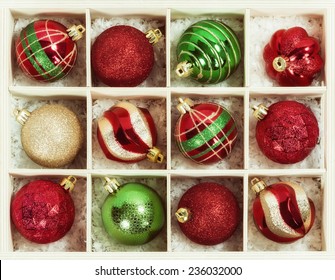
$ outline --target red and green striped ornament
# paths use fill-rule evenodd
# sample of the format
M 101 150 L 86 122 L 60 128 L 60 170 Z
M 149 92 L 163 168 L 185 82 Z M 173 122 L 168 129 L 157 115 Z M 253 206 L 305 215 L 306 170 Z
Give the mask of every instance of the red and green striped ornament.
M 182 113 L 176 124 L 174 135 L 178 147 L 181 153 L 187 158 L 199 164 L 210 164 L 218 162 L 224 159 L 227 155 L 231 153 L 237 139 L 238 134 L 236 124 L 232 116 L 225 108 L 218 104 L 214 103 L 202 103 L 194 105 L 192 101 L 187 98 L 185 99 L 179 98 L 178 110 Z
M 86 30 L 82 25 L 76 26 L 74 25 L 68 29 L 60 23 L 52 20 L 37 20 L 27 25 L 21 32 L 19 37 L 16 42 L 15 51 L 18 65 L 26 75 L 32 79 L 43 82 L 53 82 L 66 76 L 71 70 L 76 62 L 77 54 L 77 48 L 76 41 L 82 38 L 82 33 Z

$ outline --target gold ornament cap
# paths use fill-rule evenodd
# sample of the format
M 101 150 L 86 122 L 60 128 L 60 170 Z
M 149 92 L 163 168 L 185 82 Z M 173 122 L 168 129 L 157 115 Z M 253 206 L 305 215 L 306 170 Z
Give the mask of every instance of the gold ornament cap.
M 164 160 L 164 156 L 161 152 L 161 150 L 156 147 L 152 147 L 151 150 L 150 148 L 147 154 L 147 158 L 149 159 L 149 161 L 156 163 L 162 163 Z
M 120 188 L 120 184 L 115 178 L 111 179 L 107 177 L 104 178 L 106 182 L 105 183 L 103 187 L 111 194 L 115 194 L 119 189 Z
M 251 180 L 251 186 L 252 184 L 251 189 L 257 194 L 258 194 L 266 188 L 267 186 L 264 181 L 259 179 L 259 178 L 256 177 Z
M 190 111 L 192 109 L 190 108 L 194 106 L 194 105 L 193 101 L 191 99 L 187 98 L 184 99 L 180 97 L 179 99 L 178 97 L 179 104 L 177 106 L 178 111 L 182 114 L 184 114 Z
M 151 29 L 146 32 L 146 38 L 149 39 L 149 43 L 153 45 L 154 45 L 159 42 L 160 38 L 163 36 L 161 31 L 158 29 Z
M 253 115 L 256 119 L 260 120 L 264 119 L 267 114 L 268 109 L 265 105 L 261 104 L 257 105 L 259 106 L 255 105 L 251 108 L 255 111 L 253 111 Z
M 81 25 L 74 25 L 67 29 L 67 30 L 69 37 L 71 37 L 72 40 L 76 42 L 76 41 L 80 40 L 83 36 L 83 33 L 87 30 Z
M 175 71 L 178 76 L 182 78 L 185 78 L 191 75 L 193 70 L 192 64 L 191 63 L 187 61 L 183 61 L 178 64 Z
M 191 216 L 191 213 L 189 209 L 185 208 L 180 208 L 176 211 L 175 215 L 178 221 L 178 222 L 183 223 L 185 223 L 190 220 Z
M 286 58 L 280 57 L 276 57 L 273 61 L 273 63 L 272 64 L 274 69 L 278 72 L 283 72 L 287 67 L 287 63 L 285 59 Z
M 74 188 L 75 185 L 77 181 L 76 177 L 72 176 L 69 176 L 69 177 L 62 179 L 61 183 L 60 184 L 65 190 L 69 190 L 70 193 Z
M 16 121 L 20 123 L 21 125 L 25 125 L 25 124 L 29 118 L 31 114 L 32 113 L 25 109 L 19 110 L 20 109 L 15 109 L 14 112 L 15 118 L 16 116 Z

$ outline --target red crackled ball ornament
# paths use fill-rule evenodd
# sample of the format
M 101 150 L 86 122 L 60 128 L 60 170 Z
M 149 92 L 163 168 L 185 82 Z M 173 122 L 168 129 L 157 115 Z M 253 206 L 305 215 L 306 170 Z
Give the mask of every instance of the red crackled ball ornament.
M 312 151 L 318 142 L 319 130 L 317 119 L 311 110 L 301 103 L 294 101 L 281 101 L 273 104 L 268 108 L 261 104 L 257 106 L 254 106 L 254 116 L 259 119 L 256 128 L 256 139 L 259 147 L 266 157 L 277 163 L 286 164 L 290 164 L 299 162 L 305 159 Z
M 74 177 L 70 176 L 59 184 L 45 180 L 39 180 L 33 181 L 23 186 L 15 195 L 12 200 L 11 207 L 11 216 L 13 223 L 20 234 L 27 239 L 35 243 L 44 244 L 56 241 L 65 236 L 65 235 L 71 228 L 74 221 L 75 213 L 75 208 L 74 203 L 69 193 L 69 191 L 73 188 L 76 181 Z
M 155 146 L 157 142 L 157 130 L 152 116 L 147 109 L 138 107 L 128 102 L 120 102 L 104 112 L 103 116 L 98 120 L 97 137 L 101 148 L 107 158 L 111 160 L 128 163 L 138 162 L 146 158 L 153 162 L 163 163 L 164 157 L 159 149 Z
M 307 34 L 306 30 L 300 27 L 293 27 L 286 30 L 282 29 L 275 32 L 270 41 L 265 47 L 263 53 L 263 57 L 265 61 L 267 74 L 273 79 L 277 81 L 280 86 L 309 86 L 313 80 L 323 68 L 323 61 L 320 55 L 320 47 L 318 42 L 315 38 L 311 37 Z
M 92 47 L 91 60 L 92 66 L 95 76 L 105 84 L 114 87 L 133 87 L 140 84 L 149 76 L 154 64 L 154 53 L 152 44 L 156 43 L 162 35 L 158 29 L 154 30 L 149 30 L 146 34 L 135 28 L 130 26 L 121 25 L 111 27 L 100 34 L 96 39 Z
M 307 196 L 304 190 L 301 186 L 291 182 L 280 182 L 268 186 L 262 181 L 255 177 L 251 182 L 252 188 L 257 195 L 253 204 L 253 216 L 255 224 L 261 233 L 270 240 L 280 243 L 290 243 L 304 237 L 310 230 L 313 225 L 315 217 L 315 207 L 313 201 L 309 198 Z
M 15 49 L 17 62 L 22 71 L 31 78 L 43 82 L 53 82 L 66 76 L 71 70 L 76 62 L 77 54 L 77 48 L 76 41 L 82 38 L 82 33 L 86 30 L 82 25 L 76 26 L 74 25 L 68 29 L 60 23 L 52 20 L 37 20 L 26 26 L 21 32 L 19 37 L 16 42 Z
M 180 228 L 185 235 L 193 242 L 204 245 L 215 245 L 223 242 L 231 237 L 236 229 L 240 218 L 239 212 L 240 212 L 236 198 L 230 190 L 224 186 L 213 182 L 203 182 L 192 187 L 185 192 L 179 202 L 176 214 Z

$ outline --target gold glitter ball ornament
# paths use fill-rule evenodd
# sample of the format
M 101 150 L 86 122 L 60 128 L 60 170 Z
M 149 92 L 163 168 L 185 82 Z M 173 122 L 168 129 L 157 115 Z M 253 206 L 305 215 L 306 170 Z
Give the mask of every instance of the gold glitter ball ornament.
M 45 105 L 31 112 L 24 109 L 20 111 L 16 109 L 15 113 L 17 121 L 23 125 L 21 132 L 21 140 L 23 148 L 27 155 L 36 163 L 42 166 L 50 168 L 57 168 L 62 167 L 72 162 L 81 148 L 83 143 L 83 131 L 79 120 L 75 113 L 64 106 L 56 104 L 57 105 Z

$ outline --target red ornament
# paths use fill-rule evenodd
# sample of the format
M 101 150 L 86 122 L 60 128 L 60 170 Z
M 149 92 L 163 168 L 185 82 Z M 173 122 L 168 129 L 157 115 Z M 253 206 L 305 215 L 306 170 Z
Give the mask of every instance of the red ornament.
M 281 101 L 271 105 L 268 109 L 262 104 L 254 107 L 255 110 L 254 115 L 260 120 L 257 124 L 256 129 L 256 136 L 257 142 L 262 152 L 271 160 L 283 164 L 290 164 L 299 162 L 303 160 L 309 155 L 316 145 L 318 141 L 319 131 L 317 120 L 312 111 L 304 105 L 295 101 Z
M 77 55 L 77 47 L 75 41 L 79 40 L 86 29 L 82 26 L 72 26 L 69 30 L 62 24 L 52 20 L 38 20 L 31 23 L 21 31 L 20 35 L 16 42 L 16 52 L 17 62 L 22 71 L 31 78 L 43 82 L 52 82 L 64 77 L 68 74 L 75 64 Z
M 155 147 L 157 140 L 157 133 L 154 121 L 149 111 L 146 109 L 138 107 L 128 102 L 121 102 L 108 109 L 98 121 L 97 137 L 100 145 L 106 157 L 109 159 L 121 162 L 131 163 L 140 161 L 146 158 L 153 162 L 163 162 L 164 158 L 159 149 Z
M 42 180 L 33 181 L 23 186 L 15 195 L 11 204 L 11 218 L 16 228 L 22 236 L 31 241 L 36 243 L 43 244 L 56 241 L 63 237 L 70 229 L 74 221 L 75 213 L 75 209 L 73 201 L 69 193 L 68 189 L 72 189 L 76 180 L 73 176 L 63 180 L 61 184 L 57 184 L 50 181 Z
M 290 182 L 281 182 L 268 186 L 257 178 L 255 178 L 251 181 L 253 190 L 256 192 L 257 196 L 253 204 L 253 215 L 255 224 L 264 236 L 273 241 L 280 243 L 291 243 L 305 236 L 310 230 L 314 222 L 315 216 L 315 207 L 313 201 L 309 199 L 301 186 Z
M 193 242 L 204 245 L 215 245 L 221 243 L 230 238 L 236 229 L 240 218 L 239 214 L 240 210 L 236 199 L 232 192 L 224 186 L 216 183 L 208 182 L 195 185 L 185 192 L 179 202 L 176 214 L 182 232 Z
M 299 27 L 294 27 L 286 30 L 282 29 L 275 32 L 270 41 L 264 48 L 263 57 L 266 64 L 266 71 L 269 76 L 270 77 L 278 82 L 280 86 L 309 86 L 318 73 L 322 70 L 323 65 L 323 61 L 319 54 L 320 52 L 320 47 L 318 41 L 314 38 L 309 36 L 303 28 Z
M 152 45 L 157 42 L 162 35 L 158 29 L 149 31 L 145 34 L 137 29 L 130 26 L 119 25 L 109 28 L 100 34 L 96 39 L 92 47 L 91 59 L 92 67 L 97 78 L 107 85 L 117 87 L 133 87 L 140 84 L 149 76 L 154 64 L 154 53 Z
M 230 154 L 237 140 L 237 130 L 235 122 L 230 113 L 223 107 L 218 104 L 212 103 L 204 103 L 193 105 L 193 102 L 188 98 L 184 100 L 179 98 L 180 104 L 178 105 L 178 109 L 182 114 L 176 123 L 174 135 L 179 149 L 184 156 L 199 164 L 211 164 L 222 160 L 229 154 Z

